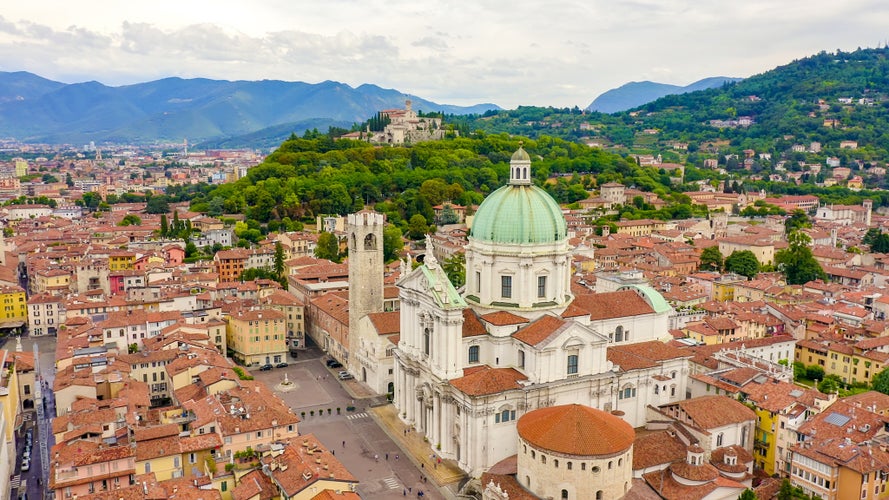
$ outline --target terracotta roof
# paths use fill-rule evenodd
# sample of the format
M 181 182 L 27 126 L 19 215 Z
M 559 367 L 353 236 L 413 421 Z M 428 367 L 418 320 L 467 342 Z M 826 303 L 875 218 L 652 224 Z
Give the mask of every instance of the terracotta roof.
M 612 455 L 626 451 L 634 444 L 635 432 L 629 424 L 618 417 L 597 409 L 577 404 L 538 409 L 524 415 L 517 421 L 517 429 L 519 436 L 530 444 L 540 449 L 577 456 L 603 456 Z
M 481 366 L 473 370 L 464 370 L 465 376 L 449 381 L 451 385 L 460 391 L 470 396 L 478 396 L 494 394 L 510 390 L 518 389 L 523 386 L 518 382 L 528 378 L 520 372 L 512 368 L 492 368 L 488 366 Z
M 463 315 L 464 319 L 462 331 L 462 337 L 469 337 L 486 335 L 487 331 L 475 312 L 468 308 L 463 310 Z
M 481 317 L 482 320 L 496 326 L 502 326 L 522 324 L 527 323 L 529 319 L 504 311 L 492 312 Z
M 614 292 L 578 295 L 575 299 L 575 304 L 589 312 L 592 320 L 598 320 L 642 315 L 655 313 L 652 307 L 638 294 L 633 289 Z
M 551 315 L 544 315 L 529 325 L 519 330 L 513 334 L 513 338 L 523 342 L 529 345 L 537 345 L 557 334 L 570 325 L 567 321 Z
M 685 445 L 677 437 L 673 436 L 666 430 L 655 432 L 636 438 L 633 447 L 633 470 L 639 470 L 663 464 L 668 464 L 676 461 L 685 459 L 687 454 Z
M 392 311 L 390 312 L 383 312 L 371 313 L 367 315 L 379 335 L 386 335 L 400 333 L 400 311 Z
M 757 419 L 755 413 L 743 404 L 729 397 L 717 395 L 693 398 L 675 403 L 686 413 L 694 424 L 703 429 L 711 429 Z

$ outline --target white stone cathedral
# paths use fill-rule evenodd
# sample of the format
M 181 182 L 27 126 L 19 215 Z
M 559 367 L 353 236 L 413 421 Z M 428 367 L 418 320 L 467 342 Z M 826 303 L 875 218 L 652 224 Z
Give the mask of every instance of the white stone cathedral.
M 620 415 L 635 428 L 645 424 L 645 407 L 685 399 L 688 355 L 661 342 L 668 338 L 668 317 L 672 310 L 659 293 L 647 286 L 635 284 L 613 292 L 573 296 L 571 289 L 571 268 L 566 221 L 555 199 L 531 182 L 531 158 L 521 147 L 511 158 L 509 183 L 489 195 L 479 207 L 473 222 L 466 251 L 466 288 L 458 294 L 427 247 L 425 264 L 400 277 L 401 329 L 394 365 L 395 389 L 394 402 L 402 419 L 427 438 L 434 453 L 455 461 L 472 476 L 478 476 L 497 462 L 517 453 L 516 420 L 528 411 L 548 406 L 578 403 Z

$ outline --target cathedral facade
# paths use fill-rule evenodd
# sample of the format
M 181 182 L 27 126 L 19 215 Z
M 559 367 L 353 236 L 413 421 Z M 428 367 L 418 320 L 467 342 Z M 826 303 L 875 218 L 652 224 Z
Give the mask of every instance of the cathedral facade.
M 659 405 L 685 399 L 689 355 L 662 342 L 668 338 L 668 318 L 673 310 L 656 290 L 639 283 L 603 294 L 571 289 L 571 262 L 566 221 L 556 201 L 531 181 L 531 157 L 521 148 L 511 157 L 509 182 L 486 198 L 476 213 L 466 250 L 466 288 L 459 294 L 435 259 L 428 239 L 425 264 L 411 271 L 405 266 L 397 284 L 401 292 L 400 339 L 394 353 L 394 402 L 402 419 L 426 437 L 434 454 L 455 461 L 471 475 L 476 477 L 501 460 L 517 453 L 516 420 L 532 410 L 560 405 L 581 404 L 617 415 L 634 427 L 645 425 L 646 405 Z

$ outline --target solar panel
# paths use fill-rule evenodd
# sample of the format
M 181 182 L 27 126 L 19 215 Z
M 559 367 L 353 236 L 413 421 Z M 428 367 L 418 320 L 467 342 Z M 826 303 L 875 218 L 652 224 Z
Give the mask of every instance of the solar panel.
M 792 390 L 789 394 L 790 396 L 794 398 L 798 398 L 802 396 L 804 394 L 803 391 L 799 390 Z
M 851 417 L 839 413 L 833 412 L 825 418 L 825 422 L 841 427 L 843 426 L 851 420 Z

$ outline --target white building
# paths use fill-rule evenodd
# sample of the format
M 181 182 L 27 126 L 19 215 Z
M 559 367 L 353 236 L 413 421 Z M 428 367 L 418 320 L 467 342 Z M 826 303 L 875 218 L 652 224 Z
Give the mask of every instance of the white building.
M 646 285 L 634 284 L 606 293 L 573 296 L 570 285 L 571 274 L 566 221 L 557 203 L 545 192 L 531 183 L 530 156 L 521 148 L 512 156 L 509 183 L 488 196 L 476 213 L 466 251 L 466 287 L 462 296 L 454 289 L 428 247 L 425 264 L 399 278 L 401 303 L 400 340 L 395 354 L 394 401 L 403 420 L 425 436 L 438 455 L 454 460 L 474 477 L 506 457 L 517 454 L 516 420 L 533 409 L 576 403 L 621 415 L 633 427 L 644 425 L 647 406 L 677 402 L 685 396 L 689 354 L 660 342 L 668 337 L 668 319 L 673 311 L 660 294 Z

